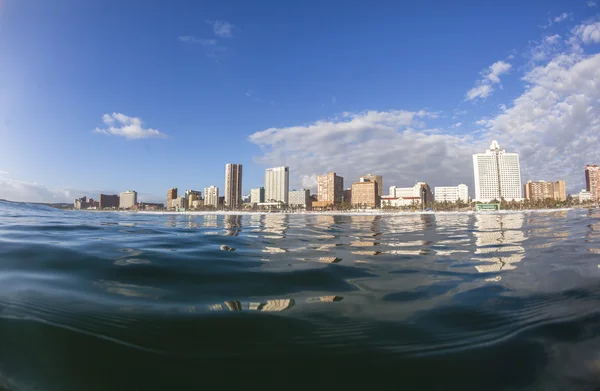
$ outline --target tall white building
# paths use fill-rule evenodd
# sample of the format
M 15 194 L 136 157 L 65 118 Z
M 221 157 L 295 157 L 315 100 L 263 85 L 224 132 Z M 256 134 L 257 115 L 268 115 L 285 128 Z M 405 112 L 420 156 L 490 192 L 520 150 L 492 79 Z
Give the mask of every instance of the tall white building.
M 226 164 L 225 177 L 225 187 L 224 202 L 227 207 L 232 208 L 239 208 L 242 203 L 242 164 Z
M 129 191 L 122 192 L 120 193 L 119 204 L 119 208 L 126 209 L 128 209 L 134 207 L 137 203 L 137 192 L 135 191 L 127 190 Z
M 265 191 L 264 187 L 260 187 L 260 188 L 251 189 L 250 199 L 250 203 L 252 204 L 256 204 L 265 202 Z
M 213 206 L 216 208 L 218 207 L 219 193 L 219 189 L 213 185 L 208 188 L 205 188 L 204 191 L 205 196 L 204 201 L 204 206 Z
M 500 200 L 503 198 L 508 201 L 515 200 L 519 201 L 522 200 L 522 188 L 520 171 L 519 158 L 517 153 L 507 153 L 500 148 L 498 143 L 495 139 L 488 150 L 484 153 L 474 154 L 473 157 L 475 188 L 475 201 L 488 202 L 492 200 Z
M 289 166 L 284 166 L 282 167 L 268 168 L 265 172 L 265 202 L 282 202 L 288 205 L 289 197 Z
M 464 202 L 469 202 L 468 190 L 468 186 L 464 184 L 459 184 L 458 186 L 438 187 L 434 187 L 434 197 L 436 202 L 445 202 L 443 201 L 451 202 L 455 202 L 459 200 L 459 199 Z

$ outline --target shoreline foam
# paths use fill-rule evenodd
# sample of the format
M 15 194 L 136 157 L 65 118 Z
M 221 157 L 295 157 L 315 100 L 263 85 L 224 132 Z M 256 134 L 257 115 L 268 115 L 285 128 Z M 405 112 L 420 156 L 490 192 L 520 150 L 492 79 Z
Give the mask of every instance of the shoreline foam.
M 467 211 L 386 211 L 379 210 L 367 211 L 313 211 L 293 212 L 279 211 L 275 212 L 255 211 L 184 211 L 180 212 L 172 211 L 117 211 L 124 213 L 137 213 L 163 215 L 307 215 L 344 216 L 392 216 L 415 215 L 452 215 L 499 214 L 518 214 L 543 213 L 562 212 L 580 209 L 578 208 L 560 208 L 556 209 L 537 209 L 517 210 L 475 211 L 471 210 Z

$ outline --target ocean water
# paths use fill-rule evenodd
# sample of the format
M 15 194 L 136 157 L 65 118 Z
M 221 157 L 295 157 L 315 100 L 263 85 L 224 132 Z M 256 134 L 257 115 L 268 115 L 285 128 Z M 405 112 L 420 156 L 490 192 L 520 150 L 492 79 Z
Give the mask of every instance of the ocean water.
M 350 384 L 385 385 L 405 389 L 539 390 L 598 389 L 600 382 L 600 210 L 517 213 L 377 215 L 203 215 L 62 211 L 46 207 L 0 202 L 0 390 L 196 390 L 205 385 L 235 385 L 246 389 L 258 385 L 322 384 L 331 387 Z

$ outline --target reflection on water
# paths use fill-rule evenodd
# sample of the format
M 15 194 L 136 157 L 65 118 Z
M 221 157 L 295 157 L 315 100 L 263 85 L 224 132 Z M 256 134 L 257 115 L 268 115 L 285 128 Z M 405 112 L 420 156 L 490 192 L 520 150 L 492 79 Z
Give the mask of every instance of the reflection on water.
M 476 214 L 475 229 L 474 233 L 476 238 L 475 244 L 476 246 L 474 253 L 478 255 L 472 259 L 486 264 L 474 266 L 481 273 L 488 272 L 496 272 L 506 270 L 512 270 L 516 268 L 516 263 L 520 262 L 524 257 L 525 251 L 521 244 L 526 238 L 522 230 L 524 216 L 520 214 Z
M 256 302 L 227 301 L 222 304 L 217 304 L 209 305 L 209 309 L 213 311 L 220 311 L 227 309 L 230 311 L 253 311 L 276 312 L 283 311 L 291 307 L 296 303 L 291 299 L 277 299 L 275 300 L 268 300 L 264 303 Z
M 248 385 L 262 381 L 283 384 L 292 381 L 333 385 L 401 382 L 408 389 L 582 389 L 595 389 L 599 377 L 594 362 L 599 362 L 600 309 L 600 212 L 594 211 L 531 213 L 423 214 L 399 215 L 292 215 L 273 213 L 263 215 L 71 213 L 48 211 L 36 218 L 12 209 L 0 222 L 0 390 L 7 375 L 20 381 L 34 379 L 34 388 L 42 390 L 200 389 L 211 380 Z

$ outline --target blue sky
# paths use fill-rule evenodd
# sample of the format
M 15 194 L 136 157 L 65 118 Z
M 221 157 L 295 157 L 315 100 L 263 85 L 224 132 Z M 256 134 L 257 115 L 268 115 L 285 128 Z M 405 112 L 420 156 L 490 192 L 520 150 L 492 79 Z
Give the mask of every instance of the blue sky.
M 495 137 L 507 150 L 521 153 L 522 179 L 566 179 L 569 192 L 583 187 L 583 165 L 599 162 L 600 120 L 600 40 L 599 5 L 592 1 L 423 2 L 371 1 L 212 1 L 164 2 L 0 0 L 0 198 L 35 201 L 60 201 L 104 191 L 137 190 L 144 200 L 163 200 L 169 187 L 201 189 L 213 184 L 222 189 L 226 162 L 244 164 L 244 192 L 262 185 L 265 167 L 290 164 L 291 187 L 315 187 L 315 175 L 334 170 L 345 177 L 346 186 L 366 172 L 384 174 L 384 185 L 411 186 L 415 180 L 426 180 L 433 186 L 473 184 L 471 153 L 485 149 Z

